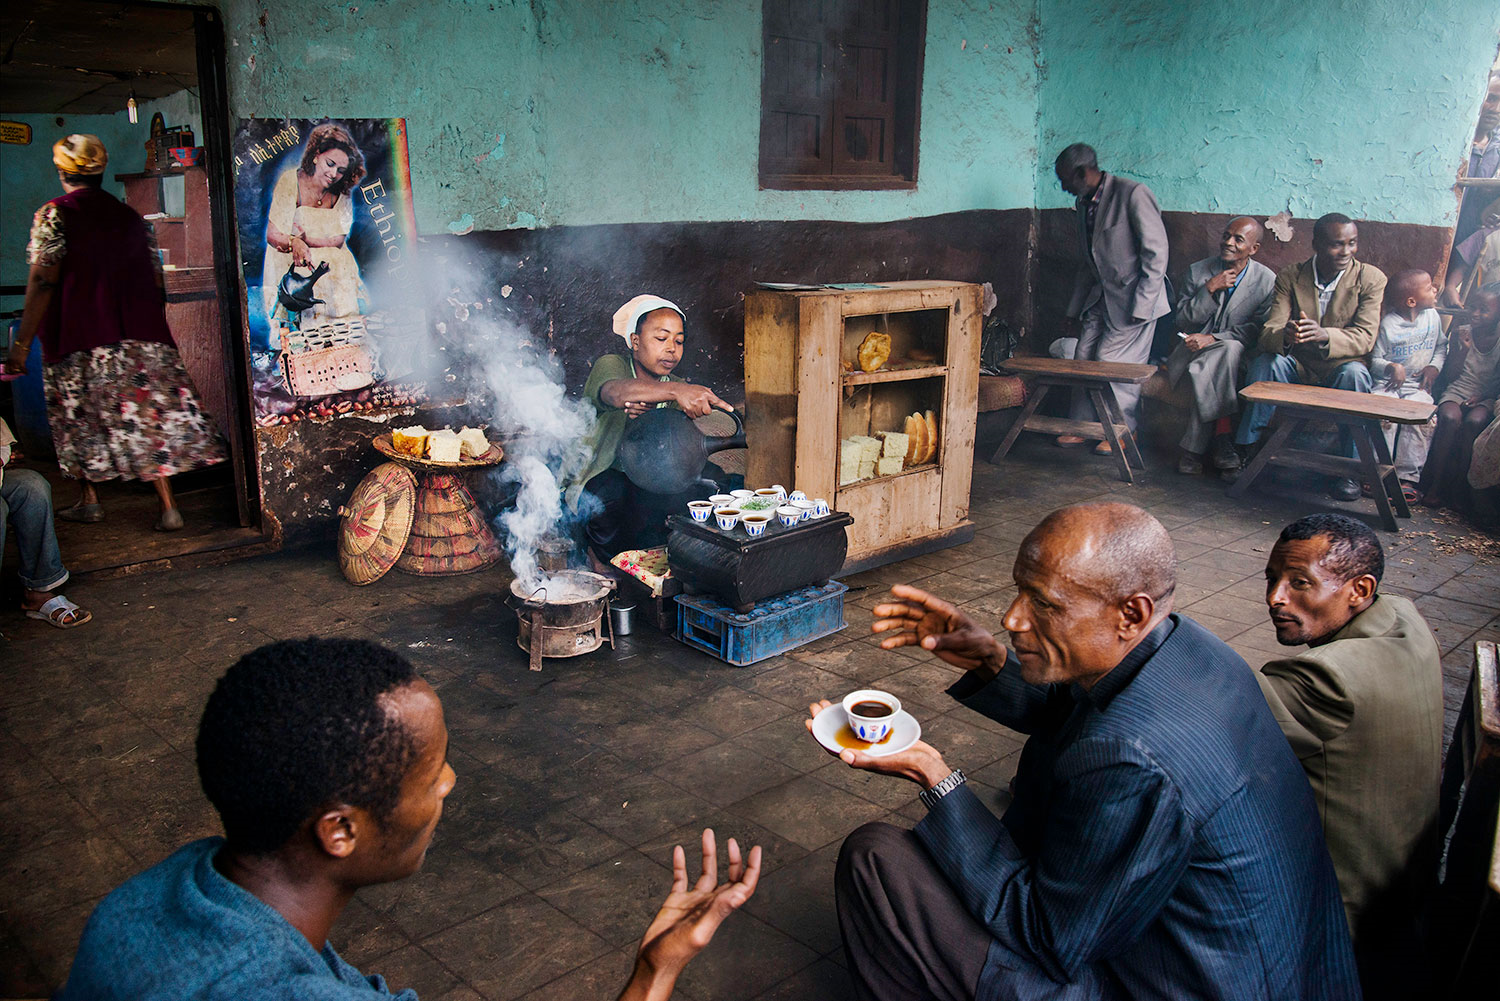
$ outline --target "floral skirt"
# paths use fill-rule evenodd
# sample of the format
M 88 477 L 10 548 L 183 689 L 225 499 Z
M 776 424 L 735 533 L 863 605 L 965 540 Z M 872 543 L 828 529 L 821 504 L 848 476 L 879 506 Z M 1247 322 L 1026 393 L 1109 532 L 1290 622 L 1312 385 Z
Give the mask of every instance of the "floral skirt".
M 49 421 L 60 467 L 66 475 L 95 482 L 117 478 L 151 480 L 226 461 L 228 452 L 209 417 L 201 410 L 175 346 L 127 339 L 116 344 L 75 352 L 44 369 Z

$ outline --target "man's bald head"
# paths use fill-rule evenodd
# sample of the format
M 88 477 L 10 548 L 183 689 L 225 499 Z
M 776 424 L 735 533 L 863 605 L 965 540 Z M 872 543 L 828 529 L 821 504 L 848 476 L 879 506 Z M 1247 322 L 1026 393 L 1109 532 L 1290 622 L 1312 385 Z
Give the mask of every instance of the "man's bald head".
M 1027 535 L 1020 548 L 1021 558 L 1036 562 L 1052 562 L 1057 570 L 1109 603 L 1137 594 L 1146 594 L 1162 609 L 1169 610 L 1176 579 L 1176 553 L 1166 529 L 1148 512 L 1129 504 L 1110 502 L 1075 505 L 1052 512 Z
M 1175 555 L 1169 535 L 1157 520 L 1139 508 L 1119 503 L 1070 506 L 1051 513 L 1022 542 L 1013 571 L 1018 593 L 1003 619 L 1024 680 L 1032 684 L 1074 682 L 1089 687 L 1114 667 L 1170 613 L 1175 583 Z
M 1246 236 L 1252 243 L 1259 244 L 1264 237 L 1264 226 L 1256 219 L 1249 216 L 1241 216 L 1233 219 L 1228 224 L 1228 228 L 1242 228 Z

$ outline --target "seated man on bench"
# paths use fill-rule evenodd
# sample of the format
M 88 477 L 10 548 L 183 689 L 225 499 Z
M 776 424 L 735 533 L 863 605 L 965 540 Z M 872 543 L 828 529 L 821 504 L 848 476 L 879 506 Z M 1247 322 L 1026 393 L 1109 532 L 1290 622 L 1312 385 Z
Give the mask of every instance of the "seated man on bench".
M 1272 307 L 1260 334 L 1259 353 L 1251 362 L 1245 384 L 1263 381 L 1307 384 L 1368 393 L 1373 385 L 1366 361 L 1376 341 L 1387 278 L 1378 268 L 1354 260 L 1358 245 L 1358 228 L 1349 217 L 1335 213 L 1321 216 L 1313 226 L 1314 258 L 1283 268 L 1276 277 Z M 1254 402 L 1243 410 L 1234 441 L 1245 449 L 1258 441 L 1275 408 Z M 1352 478 L 1339 478 L 1333 483 L 1329 494 L 1336 499 L 1351 500 L 1360 497 L 1360 484 Z M 1341 454 L 1354 459 L 1356 446 L 1348 432 L 1341 432 Z
M 1276 277 L 1270 269 L 1252 259 L 1259 250 L 1264 231 L 1258 220 L 1243 216 L 1230 220 L 1222 233 L 1219 255 L 1191 264 L 1175 310 L 1182 342 L 1175 347 L 1167 361 L 1168 378 L 1175 389 L 1186 379 L 1192 394 L 1192 406 L 1182 438 L 1178 472 L 1191 475 L 1203 472 L 1205 456 L 1212 442 L 1212 465 L 1222 471 L 1238 471 L 1242 462 L 1230 439 L 1229 418 L 1239 410 L 1238 390 L 1244 352 L 1257 342 L 1271 304 Z

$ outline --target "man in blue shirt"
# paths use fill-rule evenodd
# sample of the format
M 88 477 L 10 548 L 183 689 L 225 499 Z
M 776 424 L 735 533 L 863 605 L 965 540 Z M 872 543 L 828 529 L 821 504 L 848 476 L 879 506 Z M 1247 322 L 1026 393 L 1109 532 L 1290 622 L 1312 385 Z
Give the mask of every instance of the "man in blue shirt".
M 221 1001 L 281 998 L 303 1001 L 357 1001 L 392 996 L 380 975 L 365 976 L 341 959 L 327 940 L 330 928 L 359 887 L 408 877 L 420 867 L 456 775 L 447 762 L 448 739 L 440 700 L 403 657 L 366 641 L 309 639 L 274 643 L 246 655 L 221 678 L 204 711 L 197 742 L 197 765 L 204 791 L 219 813 L 227 836 L 194 842 L 111 892 L 90 917 L 60 1001 Z M 729 840 L 729 883 L 716 885 L 713 831 L 704 830 L 704 874 L 690 890 L 683 848 L 674 849 L 673 888 L 644 938 L 622 999 L 667 998 L 686 963 L 707 943 L 726 916 L 750 898 L 759 876 L 760 848 L 742 860 L 735 840 Z M 417 1001 L 410 988 L 394 996 L 402 1001 Z
M 876 606 L 874 631 L 891 633 L 882 648 L 917 645 L 967 672 L 948 692 L 969 707 L 1028 735 L 1003 819 L 992 815 L 936 750 L 920 740 L 907 750 L 879 758 L 851 750 L 840 755 L 850 766 L 894 774 L 919 783 L 928 814 L 911 832 L 877 823 L 858 829 L 845 841 L 836 876 L 840 922 L 858 996 L 892 999 L 1079 999 L 1140 997 L 1306 1001 L 1358 998 L 1360 990 L 1339 890 L 1307 783 L 1244 661 L 1194 621 L 1171 612 L 1176 562 L 1167 531 L 1145 511 L 1122 504 L 1096 504 L 1056 510 L 1025 538 L 1013 569 L 1018 595 L 1004 617 L 1010 650 L 953 605 L 915 588 L 897 585 L 892 603 Z

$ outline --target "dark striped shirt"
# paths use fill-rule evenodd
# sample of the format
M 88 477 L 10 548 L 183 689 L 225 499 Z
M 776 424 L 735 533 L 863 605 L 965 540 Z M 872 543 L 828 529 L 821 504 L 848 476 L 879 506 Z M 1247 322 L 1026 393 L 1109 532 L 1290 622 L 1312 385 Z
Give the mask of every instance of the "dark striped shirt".
M 994 936 L 978 997 L 1079 998 L 1343 999 L 1360 997 L 1347 925 L 1309 785 L 1242 658 L 1192 620 L 1173 615 L 1088 693 L 1076 686 L 1025 684 L 1012 657 L 996 679 L 978 688 L 969 677 L 952 690 L 972 709 L 1028 734 L 1005 818 L 997 818 L 964 786 L 944 798 L 914 831 L 975 916 Z

